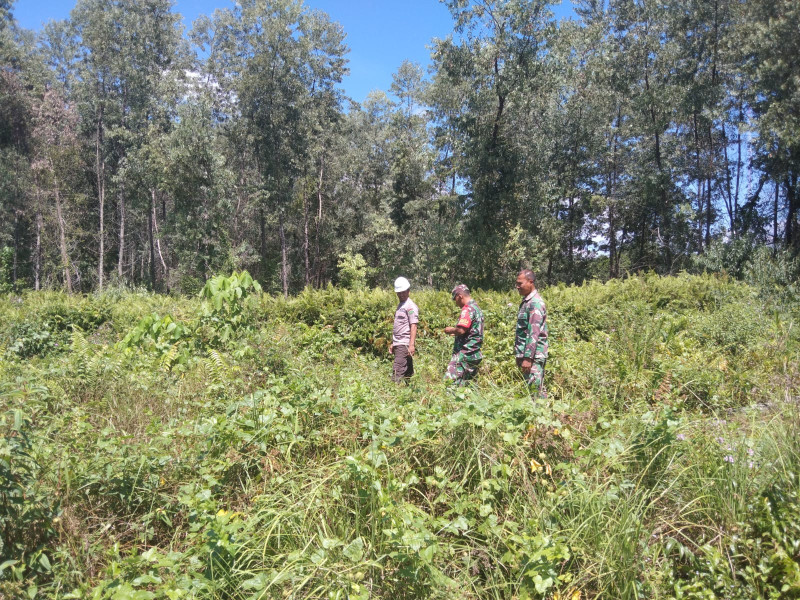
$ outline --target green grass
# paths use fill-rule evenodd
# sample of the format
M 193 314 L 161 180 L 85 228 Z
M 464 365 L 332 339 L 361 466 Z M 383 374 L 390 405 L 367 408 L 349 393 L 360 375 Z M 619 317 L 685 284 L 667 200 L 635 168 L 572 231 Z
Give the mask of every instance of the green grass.
M 752 287 L 715 277 L 640 278 L 544 290 L 553 341 L 547 369 L 548 399 L 532 401 L 514 368 L 511 348 L 517 299 L 513 294 L 475 292 L 487 318 L 484 364 L 474 388 L 453 390 L 441 381 L 452 340 L 440 332 L 458 313 L 444 291 L 412 294 L 422 311 L 416 375 L 408 386 L 390 383 L 389 342 L 394 295 L 378 290 L 355 292 L 331 288 L 285 300 L 262 295 L 243 276 L 215 284 L 226 298 L 185 299 L 130 293 L 71 298 L 57 293 L 10 295 L 0 300 L 0 596 L 55 598 L 392 598 L 630 598 L 788 598 L 800 596 L 800 450 L 797 402 L 798 342 L 793 305 L 776 312 Z

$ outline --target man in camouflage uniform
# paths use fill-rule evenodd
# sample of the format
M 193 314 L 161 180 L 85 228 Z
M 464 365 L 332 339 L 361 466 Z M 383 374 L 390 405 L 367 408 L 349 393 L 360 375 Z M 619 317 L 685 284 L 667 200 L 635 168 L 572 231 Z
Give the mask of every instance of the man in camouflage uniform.
M 548 328 L 545 303 L 536 289 L 534 273 L 530 270 L 523 270 L 518 275 L 516 281 L 516 289 L 522 297 L 518 312 L 514 348 L 517 365 L 521 371 L 526 382 L 531 388 L 535 388 L 539 395 L 544 395 L 543 379 L 548 352 Z
M 455 336 L 452 357 L 445 375 L 445 379 L 454 381 L 456 385 L 464 385 L 477 374 L 478 367 L 482 359 L 481 347 L 483 339 L 484 321 L 483 313 L 475 301 L 471 298 L 470 291 L 466 285 L 460 283 L 451 292 L 454 302 L 462 309 L 456 326 L 443 329 L 446 334 Z

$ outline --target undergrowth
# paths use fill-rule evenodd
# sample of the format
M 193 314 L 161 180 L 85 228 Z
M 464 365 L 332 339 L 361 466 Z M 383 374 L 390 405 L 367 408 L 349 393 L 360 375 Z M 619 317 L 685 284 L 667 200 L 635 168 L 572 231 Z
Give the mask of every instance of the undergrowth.
M 531 400 L 514 367 L 511 349 L 518 298 L 511 293 L 474 292 L 486 318 L 485 358 L 475 387 L 455 390 L 442 383 L 452 340 L 441 333 L 458 312 L 445 292 L 411 293 L 421 312 L 416 375 L 406 387 L 391 384 L 388 349 L 395 296 L 382 290 L 311 289 L 291 299 L 268 296 L 245 273 L 211 280 L 197 300 L 129 292 L 80 297 L 51 293 L 6 295 L 0 307 L 0 597 L 131 599 L 168 598 L 444 598 L 732 598 L 800 598 L 800 412 L 797 407 L 798 343 L 796 306 L 782 297 L 779 311 L 762 290 L 712 276 L 646 277 L 544 290 L 552 341 L 547 368 L 547 399 Z

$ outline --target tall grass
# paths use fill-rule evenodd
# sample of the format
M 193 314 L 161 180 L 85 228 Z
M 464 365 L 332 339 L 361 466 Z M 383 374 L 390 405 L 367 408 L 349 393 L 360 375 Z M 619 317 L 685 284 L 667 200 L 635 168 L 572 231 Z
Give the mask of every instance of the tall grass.
M 445 293 L 416 294 L 423 318 L 417 356 L 418 373 L 407 387 L 390 383 L 387 351 L 394 296 L 384 291 L 312 290 L 289 300 L 251 294 L 233 309 L 211 302 L 122 293 L 97 299 L 32 294 L 0 300 L 2 444 L 0 595 L 56 598 L 578 598 L 778 598 L 800 593 L 800 544 L 797 331 L 786 315 L 746 324 L 742 316 L 759 312 L 759 296 L 747 286 L 711 277 L 646 278 L 545 290 L 553 341 L 547 375 L 548 399 L 532 400 L 514 368 L 510 351 L 517 299 L 511 294 L 475 292 L 487 316 L 485 358 L 475 387 L 453 390 L 441 381 L 451 341 L 440 332 L 457 314 Z M 230 339 L 214 333 L 221 323 Z

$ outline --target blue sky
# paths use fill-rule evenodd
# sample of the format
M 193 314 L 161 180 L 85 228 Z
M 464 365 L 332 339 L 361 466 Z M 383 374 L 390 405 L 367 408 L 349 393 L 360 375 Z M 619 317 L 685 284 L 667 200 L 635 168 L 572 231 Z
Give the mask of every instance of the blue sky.
M 435 0 L 306 0 L 306 5 L 327 12 L 334 21 L 341 23 L 347 35 L 350 74 L 342 83 L 347 95 L 361 103 L 371 90 L 388 90 L 394 73 L 403 61 L 407 59 L 426 66 L 430 63 L 428 46 L 433 38 L 445 38 L 452 30 L 452 20 L 446 6 Z M 21 27 L 37 30 L 47 21 L 67 18 L 76 0 L 16 0 L 12 10 Z M 174 10 L 183 15 L 186 28 L 201 14 L 211 14 L 215 9 L 233 7 L 231 0 L 175 0 Z M 572 12 L 569 0 L 553 10 L 559 16 L 568 16 Z

